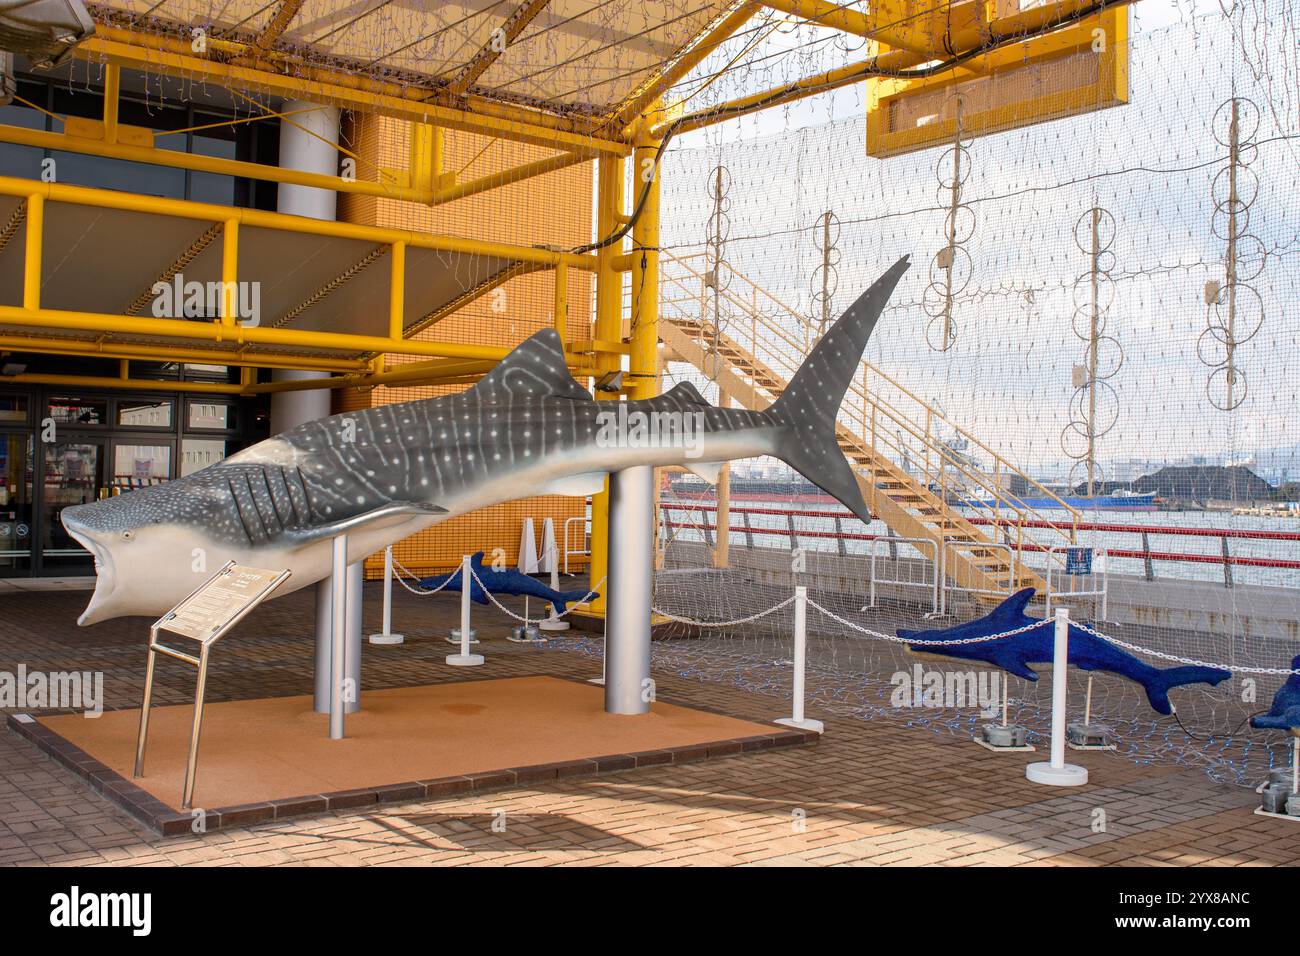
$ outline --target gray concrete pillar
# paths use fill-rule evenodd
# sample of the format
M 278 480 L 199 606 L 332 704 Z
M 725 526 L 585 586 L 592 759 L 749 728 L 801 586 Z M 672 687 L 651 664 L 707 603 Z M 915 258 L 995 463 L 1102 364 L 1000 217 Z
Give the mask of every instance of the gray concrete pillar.
M 279 166 L 333 176 L 339 174 L 339 154 L 335 147 L 340 133 L 340 110 L 303 101 L 285 101 L 283 111 L 294 114 L 294 124 L 281 122 Z M 332 409 L 329 389 L 313 389 L 272 394 L 270 416 L 272 435 L 307 422 L 327 417 Z M 331 613 L 332 575 L 317 584 L 315 710 L 324 713 L 329 712 L 332 628 Z M 357 699 L 348 703 L 347 712 L 359 710 L 363 565 L 359 562 L 349 566 L 346 583 L 347 603 L 347 677 L 353 679 Z M 280 213 L 334 221 L 337 213 L 337 192 L 283 183 L 278 186 L 277 207 Z M 328 377 L 326 372 L 278 370 L 272 374 L 274 382 Z

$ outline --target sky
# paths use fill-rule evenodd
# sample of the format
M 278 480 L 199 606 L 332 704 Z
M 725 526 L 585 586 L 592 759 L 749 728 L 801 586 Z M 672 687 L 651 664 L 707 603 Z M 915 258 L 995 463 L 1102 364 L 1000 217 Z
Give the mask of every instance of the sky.
M 725 257 L 732 267 L 802 311 L 811 311 L 822 255 L 816 241 L 818 217 L 830 209 L 838 219 L 834 303 L 841 307 L 901 253 L 914 263 L 868 348 L 868 358 L 1012 459 L 1042 471 L 1070 464 L 1061 437 L 1080 416 L 1070 373 L 1088 347 L 1071 329 L 1077 307 L 1091 308 L 1089 229 L 1078 244 L 1073 227 L 1096 204 L 1114 224 L 1114 236 L 1101 258 L 1104 332 L 1102 366 L 1115 372 L 1100 389 L 1100 420 L 1115 421 L 1097 447 L 1100 459 L 1238 459 L 1299 445 L 1295 365 L 1300 294 L 1300 132 L 1296 106 L 1295 19 L 1283 0 L 1261 0 L 1227 20 L 1214 4 L 1143 0 L 1133 8 L 1132 93 L 1128 106 L 980 138 L 967 145 L 959 214 L 967 238 L 958 257 L 966 283 L 954 300 L 957 341 L 947 353 L 933 350 L 925 335 L 936 298 L 934 255 L 942 248 L 951 192 L 942 183 L 950 150 L 941 147 L 883 161 L 866 156 L 862 90 L 849 88 L 678 138 L 665 161 L 663 246 L 675 254 L 701 251 L 715 207 L 706 187 L 717 164 L 727 169 Z M 1232 412 L 1218 410 L 1225 372 L 1211 383 L 1222 357 L 1205 300 L 1205 283 L 1225 280 L 1227 220 L 1215 200 L 1226 195 L 1228 151 L 1215 137 L 1215 113 L 1236 92 L 1244 115 L 1256 115 L 1254 147 L 1243 152 L 1237 176 L 1251 202 L 1238 216 L 1243 277 L 1236 288 L 1237 329 L 1259 330 L 1235 352 L 1234 365 L 1248 390 Z M 799 31 L 772 35 L 787 47 L 785 58 L 763 59 L 736 90 L 710 87 L 692 100 L 692 109 L 854 59 L 854 53 L 825 44 L 810 51 Z

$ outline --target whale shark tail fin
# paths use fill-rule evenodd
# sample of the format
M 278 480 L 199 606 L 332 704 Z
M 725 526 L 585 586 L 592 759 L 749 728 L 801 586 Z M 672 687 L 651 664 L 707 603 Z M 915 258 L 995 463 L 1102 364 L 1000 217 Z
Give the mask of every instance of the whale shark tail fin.
M 865 346 L 892 292 L 910 264 L 905 255 L 888 270 L 849 307 L 813 349 L 768 413 L 785 428 L 775 454 L 868 523 L 871 519 L 854 474 L 838 444 L 834 427 L 844 395 L 857 373 Z
M 1148 683 L 1144 684 L 1150 705 L 1157 712 L 1164 715 L 1170 715 L 1173 709 L 1167 693 L 1171 688 L 1194 683 L 1205 683 L 1216 685 L 1232 676 L 1230 672 L 1223 669 L 1198 665 L 1188 665 L 1158 670 Z

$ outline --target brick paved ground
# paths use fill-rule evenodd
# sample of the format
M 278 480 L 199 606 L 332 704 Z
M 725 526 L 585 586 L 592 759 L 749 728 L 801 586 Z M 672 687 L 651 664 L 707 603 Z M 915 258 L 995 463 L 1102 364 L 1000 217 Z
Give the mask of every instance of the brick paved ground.
M 156 837 L 19 738 L 0 732 L 0 864 L 161 865 L 589 865 L 843 864 L 1044 865 L 1150 864 L 1283 865 L 1300 863 L 1300 825 L 1251 815 L 1258 798 L 1248 790 L 1215 784 L 1199 771 L 1135 765 L 1105 754 L 1070 755 L 1090 768 L 1094 783 L 1076 791 L 1054 791 L 1026 783 L 1021 767 L 1036 755 L 994 755 L 961 740 L 916 731 L 890 719 L 865 722 L 829 716 L 821 745 L 577 779 L 473 797 L 426 801 L 171 839 Z M 139 620 L 118 621 L 83 630 L 74 626 L 85 592 L 0 593 L 0 671 L 103 669 L 109 706 L 138 705 L 146 631 Z M 474 609 L 489 664 L 470 673 L 443 665 L 445 628 L 455 613 L 455 597 L 418 598 L 398 592 L 394 626 L 410 636 L 402 647 L 366 647 L 363 688 L 528 674 L 593 675 L 599 663 L 580 655 L 509 644 L 503 615 Z M 209 681 L 209 700 L 311 692 L 311 598 L 298 593 L 263 607 L 218 648 Z M 753 718 L 771 717 L 785 706 L 775 699 L 657 674 L 661 697 Z M 160 663 L 158 703 L 192 701 L 192 669 Z M 367 585 L 366 632 L 378 629 L 377 587 Z M 492 832 L 504 812 L 505 832 Z

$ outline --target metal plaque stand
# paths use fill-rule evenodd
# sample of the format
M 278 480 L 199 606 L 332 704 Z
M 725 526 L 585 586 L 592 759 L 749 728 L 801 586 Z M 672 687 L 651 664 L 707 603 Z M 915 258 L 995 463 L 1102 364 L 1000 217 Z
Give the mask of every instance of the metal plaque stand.
M 202 717 L 209 653 L 213 645 L 284 582 L 292 573 L 288 570 L 277 572 L 239 566 L 231 560 L 214 576 L 205 582 L 151 626 L 146 673 L 133 777 L 140 778 L 143 774 L 153 683 L 157 654 L 162 654 L 197 667 L 195 702 L 189 749 L 182 794 L 182 809 L 191 809 Z M 159 640 L 160 630 L 198 642 L 198 656 L 163 644 Z

